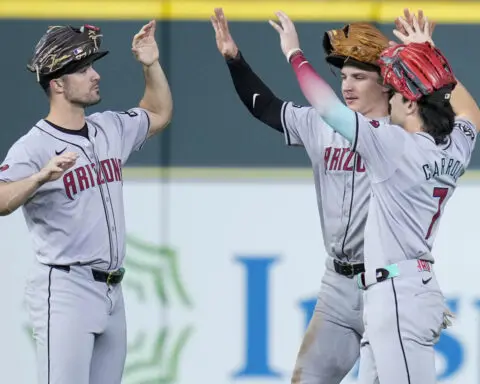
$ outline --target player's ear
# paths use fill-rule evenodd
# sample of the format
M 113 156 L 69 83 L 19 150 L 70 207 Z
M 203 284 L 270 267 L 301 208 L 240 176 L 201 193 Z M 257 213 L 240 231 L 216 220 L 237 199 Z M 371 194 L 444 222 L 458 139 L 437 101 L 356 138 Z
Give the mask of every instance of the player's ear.
M 407 115 L 412 115 L 416 113 L 418 109 L 418 105 L 416 101 L 406 100 L 405 103 L 405 108 Z
M 62 93 L 63 91 L 64 83 L 62 79 L 60 78 L 56 79 L 54 79 L 50 81 L 50 89 L 51 89 L 53 93 Z

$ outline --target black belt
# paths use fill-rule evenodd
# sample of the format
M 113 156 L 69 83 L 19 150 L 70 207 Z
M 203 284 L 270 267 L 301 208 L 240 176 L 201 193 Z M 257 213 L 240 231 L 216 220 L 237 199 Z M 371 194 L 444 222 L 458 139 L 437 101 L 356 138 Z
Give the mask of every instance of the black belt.
M 349 278 L 353 278 L 356 275 L 360 273 L 365 272 L 365 268 L 363 263 L 359 263 L 353 264 L 344 262 L 334 259 L 333 264 L 334 262 L 334 268 L 336 272 L 340 274 Z
M 125 271 L 123 267 L 119 269 L 114 271 L 109 272 L 93 269 L 92 270 L 93 278 L 94 276 L 95 281 L 100 282 L 104 282 L 108 284 L 108 285 L 112 285 L 119 284 L 123 279 Z
M 121 268 L 117 270 L 109 272 L 95 269 L 91 269 L 94 280 L 98 282 L 102 282 L 111 285 L 119 284 L 123 279 L 125 273 L 125 269 Z M 70 266 L 54 265 L 49 265 L 50 267 L 68 272 L 70 271 Z

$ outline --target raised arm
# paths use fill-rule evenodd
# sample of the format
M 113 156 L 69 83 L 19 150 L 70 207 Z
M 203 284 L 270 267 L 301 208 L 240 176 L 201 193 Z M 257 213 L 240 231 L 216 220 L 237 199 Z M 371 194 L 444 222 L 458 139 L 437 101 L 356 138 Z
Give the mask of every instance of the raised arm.
M 268 87 L 252 69 L 239 50 L 229 31 L 227 20 L 221 7 L 214 10 L 215 15 L 210 18 L 215 32 L 215 36 L 218 49 L 226 61 L 236 92 L 242 102 L 251 114 L 256 118 L 262 122 L 278 131 L 283 133 L 283 129 L 281 121 L 281 112 L 284 101 L 279 99 Z
M 150 21 L 134 36 L 132 44 L 132 51 L 137 59 L 143 66 L 143 71 L 145 82 L 145 89 L 143 97 L 138 105 L 147 111 L 150 119 L 149 137 L 163 130 L 171 121 L 173 110 L 173 104 L 172 97 L 168 82 L 159 61 L 159 51 L 158 46 L 155 40 L 155 21 Z
M 463 117 L 471 121 L 475 126 L 477 132 L 480 132 L 480 111 L 477 104 L 475 100 L 468 91 L 462 83 L 457 79 L 457 84 L 452 92 L 451 99 L 451 104 L 455 113 L 459 117 Z
M 312 66 L 305 57 L 300 47 L 297 33 L 293 23 L 283 11 L 276 12 L 280 25 L 271 20 L 269 21 L 272 26 L 280 35 L 282 50 L 294 70 L 301 89 L 304 95 L 309 102 L 321 116 L 326 123 L 350 142 L 354 142 L 356 131 L 356 114 L 341 102 L 331 87 L 316 72 Z

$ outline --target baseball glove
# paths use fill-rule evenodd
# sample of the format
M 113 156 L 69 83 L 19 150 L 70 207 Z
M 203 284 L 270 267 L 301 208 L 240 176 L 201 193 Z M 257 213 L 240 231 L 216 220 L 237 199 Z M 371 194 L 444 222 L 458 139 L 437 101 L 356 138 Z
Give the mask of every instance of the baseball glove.
M 85 25 L 79 28 L 69 26 L 50 26 L 45 34 L 36 45 L 33 56 L 27 66 L 30 71 L 37 74 L 37 79 L 39 82 L 41 77 L 51 77 L 54 75 L 59 76 L 65 73 L 77 64 L 87 64 L 99 59 L 107 54 L 109 51 L 100 51 L 101 39 L 100 28 L 89 25 Z
M 423 43 L 411 43 L 407 45 L 401 44 L 391 47 L 383 52 L 379 59 L 379 63 L 381 67 L 381 73 L 384 80 L 384 84 L 390 86 L 409 100 L 415 101 L 419 99 L 423 96 L 434 94 L 444 100 L 449 100 L 451 92 L 454 88 L 457 82 L 452 69 L 447 60 L 439 49 L 431 46 L 427 41 Z
M 326 59 L 329 63 L 338 68 L 342 68 L 347 61 L 365 69 L 378 70 L 378 60 L 382 51 L 389 47 L 389 39 L 370 23 L 357 22 L 348 24 L 342 28 L 328 31 L 324 34 L 323 45 L 324 50 L 327 55 Z

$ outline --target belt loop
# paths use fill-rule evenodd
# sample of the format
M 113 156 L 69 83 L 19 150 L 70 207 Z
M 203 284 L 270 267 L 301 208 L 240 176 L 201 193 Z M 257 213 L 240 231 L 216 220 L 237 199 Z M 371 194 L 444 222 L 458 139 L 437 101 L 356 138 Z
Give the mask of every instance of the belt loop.
M 357 280 L 357 284 L 359 288 L 365 290 L 369 287 L 373 285 L 395 277 L 399 276 L 399 269 L 397 264 L 392 264 L 382 268 L 378 268 L 374 270 L 368 270 L 359 274 Z

